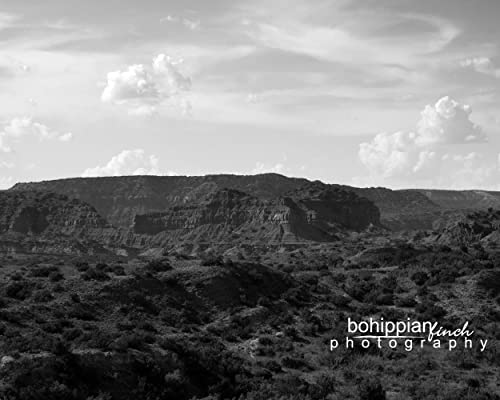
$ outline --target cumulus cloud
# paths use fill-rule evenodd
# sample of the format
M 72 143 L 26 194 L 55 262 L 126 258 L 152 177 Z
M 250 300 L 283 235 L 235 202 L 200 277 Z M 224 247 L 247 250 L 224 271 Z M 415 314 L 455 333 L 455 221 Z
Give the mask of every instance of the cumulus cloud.
M 372 174 L 387 178 L 429 174 L 435 170 L 443 160 L 439 155 L 444 146 L 455 144 L 465 144 L 477 142 L 485 142 L 488 138 L 481 128 L 470 120 L 471 108 L 467 105 L 463 105 L 448 97 L 443 97 L 437 101 L 435 105 L 427 105 L 421 113 L 421 117 L 414 132 L 381 133 L 375 136 L 371 142 L 361 143 L 358 154 L 361 161 Z
M 98 166 L 93 168 L 89 168 L 84 171 L 81 176 L 84 177 L 109 176 L 134 175 L 160 175 L 161 173 L 159 167 L 159 159 L 153 155 L 147 155 L 143 149 L 135 149 L 133 150 L 125 150 L 117 155 L 113 156 L 109 162 L 103 166 Z
M 447 96 L 438 100 L 434 106 L 427 105 L 421 113 L 421 118 L 418 124 L 415 140 L 416 144 L 422 146 L 437 144 L 457 144 L 486 141 L 487 137 L 480 127 L 470 120 L 470 115 L 472 111 L 470 105 L 463 105 L 452 99 Z
M 153 76 L 144 65 L 131 65 L 124 71 L 115 71 L 107 73 L 107 84 L 101 96 L 102 102 L 113 102 L 119 104 L 132 100 L 138 99 L 147 100 L 156 100 L 160 96 L 158 88 Z
M 144 111 L 149 107 L 150 112 L 163 102 L 168 99 L 190 90 L 191 86 L 191 79 L 183 75 L 178 68 L 180 62 L 176 61 L 167 55 L 163 54 L 159 54 L 153 60 L 151 66 L 140 64 L 129 65 L 124 71 L 119 70 L 107 73 L 107 82 L 101 96 L 101 100 L 106 103 L 110 103 L 128 106 L 132 114 L 140 115 L 144 115 Z
M 35 137 L 41 140 L 58 140 L 66 142 L 72 139 L 73 135 L 72 133 L 60 133 L 39 122 L 35 121 L 32 117 L 17 117 L 12 119 L 4 126 L 2 131 L 0 131 L 0 152 L 11 152 L 12 148 L 8 142 L 19 140 L 21 138 L 27 136 Z
M 465 68 L 469 68 L 479 73 L 492 76 L 496 78 L 500 78 L 500 69 L 498 69 L 490 58 L 486 57 L 477 57 L 473 58 L 468 58 L 460 61 L 460 65 Z

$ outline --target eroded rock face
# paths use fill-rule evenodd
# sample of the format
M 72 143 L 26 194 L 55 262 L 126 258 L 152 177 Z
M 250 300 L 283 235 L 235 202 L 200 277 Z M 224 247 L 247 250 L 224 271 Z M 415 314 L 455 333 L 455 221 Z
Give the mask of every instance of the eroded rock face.
M 169 233 L 175 237 L 192 238 L 207 240 L 213 239 L 222 240 L 244 236 L 248 239 L 260 239 L 286 241 L 300 240 L 331 241 L 337 238 L 336 234 L 344 230 L 361 230 L 372 224 L 379 224 L 379 210 L 369 201 L 346 191 L 329 189 L 324 185 L 317 184 L 314 188 L 306 188 L 291 193 L 284 197 L 273 200 L 262 200 L 237 190 L 223 189 L 210 194 L 200 201 L 173 207 L 164 212 L 137 215 L 134 220 L 133 231 L 137 234 L 156 235 Z
M 104 228 L 108 226 L 107 222 L 99 215 L 93 207 L 85 203 L 72 199 L 60 194 L 35 192 L 11 192 L 1 191 L 0 196 L 0 234 L 11 233 L 18 233 L 28 235 L 41 235 L 46 234 L 69 235 L 83 232 L 87 230 Z
M 490 247 L 496 243 L 500 233 L 500 210 L 490 209 L 485 211 L 476 211 L 460 217 L 457 217 L 455 221 L 449 222 L 437 235 L 435 239 L 439 243 L 451 246 L 469 246 L 472 244 L 481 242 L 484 245 Z

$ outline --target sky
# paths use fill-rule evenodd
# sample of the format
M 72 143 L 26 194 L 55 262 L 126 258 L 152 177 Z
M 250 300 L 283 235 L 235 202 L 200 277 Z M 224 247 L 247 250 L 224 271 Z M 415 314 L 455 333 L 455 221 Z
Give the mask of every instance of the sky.
M 270 172 L 356 186 L 370 186 L 500 190 L 500 55 L 499 0 L 361 0 L 210 0 L 43 0 L 1 0 L 0 11 L 0 190 L 18 182 L 74 177 L 146 174 L 163 175 L 202 175 L 216 173 L 252 174 Z

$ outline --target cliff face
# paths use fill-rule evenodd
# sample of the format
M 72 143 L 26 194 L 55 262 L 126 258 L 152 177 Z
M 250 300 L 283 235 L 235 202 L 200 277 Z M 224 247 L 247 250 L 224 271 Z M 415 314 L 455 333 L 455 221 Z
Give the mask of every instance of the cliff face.
M 98 238 L 105 229 L 109 229 L 109 225 L 96 211 L 93 207 L 87 204 L 60 194 L 29 191 L 18 191 L 12 192 L 0 191 L 0 252 L 45 252 L 68 253 L 92 252 L 102 250 L 101 246 L 93 242 L 92 237 Z
M 108 224 L 97 212 L 93 207 L 87 204 L 60 194 L 36 192 L 8 192 L 2 191 L 0 195 L 0 234 L 11 232 L 33 235 L 53 233 L 65 235 L 74 235 L 87 230 L 105 228 Z
M 372 224 L 379 225 L 379 211 L 369 200 L 358 198 L 354 193 L 341 190 L 331 190 L 325 185 L 318 186 L 313 190 L 306 189 L 293 192 L 286 196 L 273 200 L 262 200 L 239 191 L 231 189 L 223 189 L 207 195 L 203 200 L 173 207 L 163 212 L 135 215 L 133 229 L 135 234 L 166 236 L 200 241 L 219 240 L 224 241 L 245 239 L 259 241 L 263 240 L 292 241 L 303 240 L 328 241 L 337 239 L 336 234 L 344 230 L 362 230 Z

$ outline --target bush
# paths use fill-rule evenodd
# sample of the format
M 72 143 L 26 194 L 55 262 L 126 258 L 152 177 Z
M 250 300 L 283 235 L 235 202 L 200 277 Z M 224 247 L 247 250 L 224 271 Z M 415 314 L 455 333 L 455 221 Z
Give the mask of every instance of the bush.
M 41 303 L 50 301 L 54 298 L 51 292 L 47 289 L 43 289 L 36 292 L 35 293 L 32 298 L 33 301 L 36 302 Z
M 89 280 L 102 281 L 108 280 L 111 278 L 103 271 L 98 269 L 94 269 L 90 268 L 81 274 L 81 279 L 89 281 Z
M 417 271 L 419 272 L 415 272 L 411 277 L 412 281 L 413 281 L 419 286 L 421 286 L 425 284 L 429 278 L 429 277 L 426 272 L 421 271 Z
M 379 379 L 375 377 L 371 376 L 364 379 L 360 382 L 359 389 L 359 396 L 360 400 L 385 400 L 386 396 L 385 392 Z
M 15 281 L 7 285 L 5 292 L 6 296 L 19 300 L 24 300 L 30 297 L 32 292 L 32 285 L 26 281 Z
M 417 304 L 416 300 L 412 297 L 408 296 L 404 296 L 404 297 L 397 298 L 394 303 L 395 303 L 396 306 L 401 307 L 413 307 Z
M 52 271 L 49 275 L 49 280 L 52 282 L 58 282 L 64 279 L 64 275 L 59 271 Z
M 53 273 L 60 273 L 59 267 L 55 266 L 44 266 L 34 265 L 30 268 L 29 272 L 29 276 L 41 278 L 42 277 L 48 277 Z
M 154 259 L 156 260 L 152 260 L 146 264 L 145 269 L 146 271 L 156 273 L 169 271 L 173 269 L 167 259 Z

